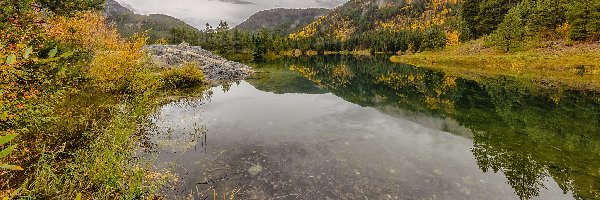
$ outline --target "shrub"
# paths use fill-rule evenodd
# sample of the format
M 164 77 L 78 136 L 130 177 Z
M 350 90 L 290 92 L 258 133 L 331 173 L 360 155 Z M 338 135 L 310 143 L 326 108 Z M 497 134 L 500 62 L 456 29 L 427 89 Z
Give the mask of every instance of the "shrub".
M 90 52 L 93 57 L 87 69 L 88 75 L 93 79 L 93 83 L 101 89 L 107 92 L 138 94 L 155 91 L 159 82 L 158 78 L 152 75 L 144 66 L 146 63 L 146 55 L 142 50 L 143 46 L 146 45 L 147 37 L 142 35 L 135 35 L 131 40 L 122 39 L 115 28 L 106 25 L 106 18 L 97 13 L 89 12 L 85 12 L 70 17 L 64 16 L 55 17 L 50 21 L 51 27 L 48 31 L 50 36 L 57 41 L 64 43 L 74 44 L 82 51 Z
M 421 49 L 424 50 L 428 50 L 439 49 L 444 48 L 448 41 L 447 38 L 445 31 L 441 28 L 437 26 L 435 26 L 431 28 L 426 30 L 423 34 Z
M 186 63 L 180 68 L 174 68 L 167 71 L 163 73 L 162 79 L 163 87 L 169 89 L 177 89 L 188 88 L 201 85 L 205 83 L 204 74 L 200 68 L 198 67 L 196 63 Z
M 64 15 L 43 15 L 30 0 L 0 2 L 0 28 L 7 31 L 0 32 L 0 141 L 8 136 L 20 134 L 11 144 L 0 142 L 0 149 L 2 153 L 1 163 L 9 163 L 14 165 L 0 164 L 0 168 L 19 169 L 23 168 L 24 172 L 4 174 L 0 182 L 0 197 L 12 193 L 42 199 L 51 197 L 59 199 L 72 199 L 77 193 L 100 199 L 133 199 L 147 193 L 155 183 L 143 176 L 147 172 L 143 165 L 132 170 L 131 165 L 138 162 L 129 160 L 136 137 L 134 131 L 156 103 L 149 94 L 160 87 L 160 78 L 144 67 L 147 57 L 141 50 L 146 41 L 146 37 L 136 37 L 132 40 L 122 39 L 113 27 L 108 26 L 104 18 L 98 13 L 87 12 Z M 125 95 L 117 95 L 103 91 L 127 93 Z

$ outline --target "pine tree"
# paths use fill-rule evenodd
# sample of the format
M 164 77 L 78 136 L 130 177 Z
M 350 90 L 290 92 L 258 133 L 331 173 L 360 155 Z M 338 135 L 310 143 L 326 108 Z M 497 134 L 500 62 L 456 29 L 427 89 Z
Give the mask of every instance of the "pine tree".
M 512 48 L 518 46 L 518 44 L 522 42 L 524 38 L 525 34 L 525 26 L 522 14 L 521 7 L 516 7 L 512 9 L 505 17 L 504 21 L 500 24 L 497 30 L 492 35 L 492 39 L 495 44 L 501 47 L 508 52 Z

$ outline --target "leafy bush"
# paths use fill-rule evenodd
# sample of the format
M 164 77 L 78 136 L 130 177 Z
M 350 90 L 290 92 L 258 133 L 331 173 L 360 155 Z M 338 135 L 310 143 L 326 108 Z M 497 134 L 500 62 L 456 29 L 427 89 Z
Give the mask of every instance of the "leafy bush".
M 19 134 L 18 138 L 11 141 L 11 146 L 0 146 L 2 162 L 12 164 L 0 166 L 15 169 L 24 168 L 24 172 L 3 172 L 0 184 L 0 197 L 14 193 L 40 199 L 71 199 L 77 194 L 102 199 L 134 199 L 150 192 L 156 182 L 145 176 L 148 171 L 142 166 L 130 168 L 137 163 L 128 161 L 136 138 L 134 132 L 139 124 L 157 103 L 151 97 L 160 86 L 160 78 L 145 68 L 146 56 L 140 49 L 145 45 L 146 37 L 136 37 L 131 40 L 121 38 L 114 28 L 109 26 L 101 15 L 93 12 L 73 13 L 66 15 L 47 15 L 34 6 L 36 1 L 18 0 L 0 1 L 0 28 L 7 31 L 0 32 L 0 136 Z M 75 1 L 67 1 L 56 4 L 64 3 L 69 4 Z M 18 150 L 12 151 L 17 144 Z M 3 155 L 11 151 L 10 156 Z
M 439 49 L 444 48 L 447 43 L 447 37 L 445 32 L 442 28 L 435 26 L 431 28 L 426 30 L 423 34 L 422 42 L 421 47 L 424 50 Z
M 170 89 L 175 89 L 188 88 L 200 85 L 205 83 L 204 74 L 200 68 L 194 63 L 186 63 L 180 68 L 175 68 L 167 70 L 163 75 L 162 78 L 163 87 Z
M 146 43 L 147 37 L 136 35 L 130 40 L 126 40 L 120 37 L 117 31 L 114 27 L 106 26 L 106 19 L 102 16 L 98 14 L 90 12 L 86 12 L 70 17 L 56 17 L 51 22 L 53 28 L 49 30 L 49 34 L 56 40 L 65 43 L 76 44 L 83 51 L 89 51 L 94 55 L 87 70 L 95 85 L 105 91 L 110 92 L 138 94 L 155 91 L 159 82 L 158 77 L 153 76 L 148 70 L 144 68 L 147 55 L 141 50 Z

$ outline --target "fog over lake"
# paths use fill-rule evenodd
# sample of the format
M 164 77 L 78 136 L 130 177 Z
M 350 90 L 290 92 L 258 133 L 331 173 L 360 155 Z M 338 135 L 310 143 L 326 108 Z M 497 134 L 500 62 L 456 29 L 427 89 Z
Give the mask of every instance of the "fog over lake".
M 168 1 L 162 0 L 117 0 L 118 2 L 139 14 L 148 14 L 157 13 L 166 14 L 183 20 L 200 29 L 205 28 L 204 24 L 209 23 L 214 27 L 218 24 L 220 20 L 226 20 L 232 27 L 242 22 L 253 14 L 259 11 L 276 8 L 333 8 L 347 2 L 347 0 L 172 0 Z

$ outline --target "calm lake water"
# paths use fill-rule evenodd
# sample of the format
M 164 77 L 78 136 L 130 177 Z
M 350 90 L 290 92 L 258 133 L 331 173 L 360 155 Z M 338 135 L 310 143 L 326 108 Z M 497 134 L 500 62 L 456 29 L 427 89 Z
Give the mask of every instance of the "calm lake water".
M 285 60 L 253 66 L 259 73 L 245 81 L 213 88 L 202 98 L 183 100 L 165 105 L 152 117 L 146 144 L 155 154 L 157 169 L 171 169 L 179 178 L 178 182 L 162 190 L 166 197 L 198 199 L 229 198 L 243 199 L 600 199 L 600 96 L 594 93 L 558 88 L 539 87 L 534 84 L 505 77 L 480 78 L 476 81 L 405 65 L 393 64 L 382 58 L 359 58 L 330 56 Z

